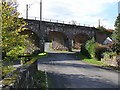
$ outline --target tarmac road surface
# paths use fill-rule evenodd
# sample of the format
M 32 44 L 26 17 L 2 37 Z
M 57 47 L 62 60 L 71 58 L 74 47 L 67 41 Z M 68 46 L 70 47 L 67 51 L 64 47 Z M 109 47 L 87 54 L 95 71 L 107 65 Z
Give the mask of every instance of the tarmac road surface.
M 44 57 L 38 60 L 38 70 L 45 71 L 47 72 L 47 75 L 50 80 L 51 84 L 52 85 L 48 85 L 50 89 L 51 88 L 118 88 L 118 72 L 113 71 L 108 69 L 104 69 L 100 67 L 95 67 L 97 66 L 90 65 L 81 61 L 79 58 L 75 57 L 73 52 L 50 52 L 47 57 Z

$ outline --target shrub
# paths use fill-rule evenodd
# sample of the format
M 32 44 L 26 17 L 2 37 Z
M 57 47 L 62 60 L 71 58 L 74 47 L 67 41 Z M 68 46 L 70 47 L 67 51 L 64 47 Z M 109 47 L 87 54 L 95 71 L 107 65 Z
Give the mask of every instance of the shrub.
M 105 57 L 109 58 L 113 58 L 112 57 L 117 55 L 117 53 L 115 52 L 104 52 L 103 54 L 105 59 Z
M 81 47 L 81 53 L 89 58 L 91 58 L 91 56 L 88 51 L 85 47 L 86 46 L 82 44 Z
M 88 51 L 88 52 L 92 58 L 95 56 L 95 50 L 96 44 L 94 40 L 94 38 L 92 39 L 87 41 L 85 47 Z
M 24 48 L 20 46 L 17 46 L 15 47 L 10 51 L 7 53 L 7 57 L 8 56 L 16 57 L 17 59 L 18 55 L 22 55 L 24 52 L 25 48 Z
M 106 50 L 107 52 L 107 47 L 99 44 L 97 42 L 95 49 L 95 56 L 93 56 L 99 60 L 101 60 L 102 57 L 103 59 L 103 54 Z
M 87 41 L 86 44 L 81 46 L 81 53 L 89 58 L 95 58 L 99 60 L 101 60 L 103 52 L 105 52 L 107 49 L 107 47 L 99 44 L 95 42 L 94 38 L 92 39 Z

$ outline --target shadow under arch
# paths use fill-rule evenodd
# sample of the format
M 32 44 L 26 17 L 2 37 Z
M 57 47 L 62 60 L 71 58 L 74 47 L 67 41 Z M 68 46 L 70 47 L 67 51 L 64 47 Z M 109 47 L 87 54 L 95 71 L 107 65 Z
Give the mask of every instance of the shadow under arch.
M 73 41 L 73 48 L 76 49 L 81 49 L 81 45 L 86 43 L 87 40 L 92 39 L 85 33 L 80 33 L 75 35 L 74 34 Z
M 52 48 L 55 50 L 68 50 L 68 39 L 67 35 L 61 32 L 57 31 L 49 31 L 48 37 L 50 38 L 50 42 L 52 42 Z
M 26 30 L 19 33 L 22 35 L 28 35 L 28 38 L 27 39 L 32 42 L 35 46 L 39 47 L 39 36 L 34 32 L 30 30 Z

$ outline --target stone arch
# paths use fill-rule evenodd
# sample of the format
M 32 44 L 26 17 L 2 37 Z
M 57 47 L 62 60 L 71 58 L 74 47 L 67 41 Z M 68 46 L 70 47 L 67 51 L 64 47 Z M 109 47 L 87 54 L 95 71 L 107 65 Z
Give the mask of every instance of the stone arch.
M 39 37 L 36 33 L 31 30 L 26 30 L 19 33 L 23 35 L 28 35 L 28 40 L 30 40 L 35 46 L 39 47 Z
M 73 45 L 72 45 L 74 49 L 81 49 L 81 45 L 85 43 L 86 41 L 90 39 L 90 37 L 85 33 L 80 33 L 73 36 Z
M 52 43 L 52 48 L 55 50 L 68 50 L 68 44 L 67 46 L 68 42 L 67 44 L 68 40 L 67 35 L 61 32 L 55 31 L 49 31 L 49 36 L 50 40 Z

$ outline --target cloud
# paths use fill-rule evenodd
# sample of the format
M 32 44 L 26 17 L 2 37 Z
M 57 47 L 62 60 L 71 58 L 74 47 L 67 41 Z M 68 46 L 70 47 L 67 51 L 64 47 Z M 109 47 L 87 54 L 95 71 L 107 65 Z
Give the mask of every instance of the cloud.
M 103 18 L 105 13 L 107 12 L 105 12 L 106 8 L 111 4 L 116 3 L 120 0 L 98 0 L 100 1 L 96 0 L 42 0 L 43 4 L 43 14 L 42 12 L 43 18 L 53 19 L 57 19 L 60 20 L 69 21 L 73 20 L 78 22 L 79 23 L 83 23 L 97 26 L 98 20 L 99 19 Z M 33 4 L 29 9 L 29 16 L 32 17 L 32 16 L 39 17 L 39 13 L 40 9 L 39 7 L 39 3 L 37 3 L 41 0 L 18 0 L 19 6 L 18 11 L 20 11 L 24 17 L 26 12 L 25 13 L 26 4 L 30 4 L 33 3 Z M 113 28 L 113 24 L 112 26 L 114 20 L 112 21 L 108 20 L 104 20 L 104 22 L 106 26 L 106 27 L 110 27 Z

